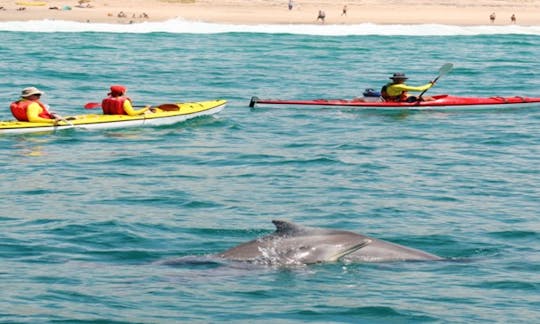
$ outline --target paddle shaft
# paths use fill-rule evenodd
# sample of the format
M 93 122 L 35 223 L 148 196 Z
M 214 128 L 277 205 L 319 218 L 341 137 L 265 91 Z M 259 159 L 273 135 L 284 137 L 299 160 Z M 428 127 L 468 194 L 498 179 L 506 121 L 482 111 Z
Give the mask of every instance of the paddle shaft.
M 156 108 L 158 108 L 163 111 L 177 111 L 181 109 L 180 104 L 181 103 L 164 103 L 166 104 L 161 104 L 157 106 L 149 105 L 134 105 L 131 107 L 138 108 L 142 108 L 149 107 L 152 111 Z M 90 102 L 86 104 L 85 104 L 84 108 L 86 109 L 90 109 L 101 108 L 101 103 L 94 102 Z
M 90 102 L 86 104 L 85 104 L 84 108 L 87 109 L 93 109 L 100 108 L 102 107 L 101 103 L 94 102 Z M 133 105 L 132 107 L 136 108 L 140 108 L 147 107 L 147 105 Z
M 432 84 L 435 84 L 438 80 L 438 79 L 452 70 L 453 66 L 453 64 L 449 63 L 445 63 L 439 70 L 439 74 L 432 82 Z M 431 87 L 427 89 L 423 91 L 422 91 L 418 98 L 418 101 L 421 101 L 423 94 L 431 88 Z
M 59 120 L 65 122 L 66 124 L 70 126 L 75 126 L 72 123 L 63 117 L 53 112 L 51 112 L 52 117 L 53 116 L 55 120 Z
M 59 119 L 64 122 L 70 126 L 74 127 L 74 124 L 69 121 L 66 119 L 62 117 Z
M 425 92 L 427 92 L 427 90 L 429 90 L 431 87 L 427 89 L 421 92 L 418 98 L 420 99 L 418 100 L 420 100 Z M 432 83 L 432 86 L 437 82 L 440 77 L 441 76 L 437 76 L 431 83 Z

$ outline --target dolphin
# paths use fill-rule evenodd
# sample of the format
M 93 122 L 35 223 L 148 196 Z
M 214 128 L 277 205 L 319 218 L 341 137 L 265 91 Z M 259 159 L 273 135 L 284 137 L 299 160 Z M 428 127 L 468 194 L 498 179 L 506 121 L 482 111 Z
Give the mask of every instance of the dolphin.
M 303 227 L 290 222 L 278 220 L 272 220 L 276 228 L 275 232 L 266 236 L 241 244 L 216 255 L 218 257 L 235 261 L 246 261 L 263 264 L 274 264 L 287 265 L 310 264 L 328 262 L 334 262 L 347 255 L 362 248 L 371 243 L 371 240 L 366 237 L 360 236 L 352 232 Z
M 441 257 L 422 251 L 348 231 L 319 228 L 303 226 L 284 220 L 272 220 L 277 230 L 270 234 L 234 247 L 216 255 L 221 258 L 236 261 L 244 261 L 267 264 L 308 264 L 339 261 L 352 262 L 378 262 L 442 260 Z

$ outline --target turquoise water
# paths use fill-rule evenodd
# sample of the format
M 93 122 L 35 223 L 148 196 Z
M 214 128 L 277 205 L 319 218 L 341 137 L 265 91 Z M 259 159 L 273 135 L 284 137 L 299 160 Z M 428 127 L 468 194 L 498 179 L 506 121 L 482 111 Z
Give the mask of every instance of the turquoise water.
M 3 207 L 0 216 L 0 323 L 64 323 L 283 322 L 449 322 L 536 322 L 540 316 L 540 222 L 540 108 L 470 111 L 397 113 L 328 109 L 248 108 L 249 98 L 349 98 L 360 94 L 367 87 L 379 88 L 394 71 L 407 72 L 413 85 L 433 79 L 442 63 L 453 62 L 456 68 L 428 92 L 461 95 L 540 95 L 540 35 L 491 33 L 446 35 L 446 29 L 440 27 L 438 35 L 322 35 L 264 32 L 154 33 L 64 32 L 0 32 L 1 119 L 11 119 L 7 106 L 25 86 L 35 85 L 47 93 L 42 99 L 63 115 L 86 113 L 83 103 L 101 100 L 111 83 L 126 84 L 135 103 L 144 104 L 224 98 L 230 103 L 219 115 L 195 119 L 174 126 L 106 131 L 69 130 L 55 133 L 0 137 L 0 195 Z M 242 264 L 190 263 L 165 266 L 162 262 L 180 257 L 206 256 L 274 231 L 271 219 L 288 219 L 304 225 L 350 230 L 438 254 L 450 261 L 371 264 L 331 264 L 286 268 Z

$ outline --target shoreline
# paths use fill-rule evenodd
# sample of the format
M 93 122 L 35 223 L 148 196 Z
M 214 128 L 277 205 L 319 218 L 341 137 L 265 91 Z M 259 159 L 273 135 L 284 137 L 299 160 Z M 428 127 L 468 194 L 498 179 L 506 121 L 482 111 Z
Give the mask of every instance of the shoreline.
M 103 0 L 83 0 L 49 1 L 28 0 L 15 2 L 1 0 L 0 5 L 0 22 L 40 20 L 59 20 L 94 23 L 124 24 L 146 22 L 160 22 L 173 19 L 181 19 L 189 21 L 243 25 L 254 25 L 267 24 L 288 25 L 305 24 L 350 25 L 368 23 L 388 25 L 436 24 L 462 26 L 476 26 L 485 25 L 500 26 L 516 24 L 523 26 L 540 26 L 540 4 L 528 3 L 513 0 L 499 1 L 478 1 L 471 5 L 469 1 L 457 0 L 452 4 L 438 0 L 427 4 L 422 0 L 394 1 L 390 0 L 382 6 L 380 1 L 368 0 L 361 1 L 355 0 L 340 2 L 329 0 L 293 0 L 293 7 L 289 11 L 288 0 Z M 324 21 L 317 18 L 320 10 L 324 11 L 325 15 Z M 493 12 L 497 18 L 492 22 L 489 17 Z M 517 16 L 515 23 L 509 18 L 513 15 Z

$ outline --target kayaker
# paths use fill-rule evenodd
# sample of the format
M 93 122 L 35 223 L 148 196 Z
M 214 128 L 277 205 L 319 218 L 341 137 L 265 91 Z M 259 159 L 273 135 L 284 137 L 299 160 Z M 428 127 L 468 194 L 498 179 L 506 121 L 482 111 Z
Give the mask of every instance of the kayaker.
M 393 81 L 383 86 L 381 90 L 381 96 L 385 101 L 396 102 L 414 102 L 418 100 L 418 98 L 414 96 L 409 96 L 407 91 L 412 91 L 421 92 L 430 88 L 435 84 L 432 81 L 424 85 L 420 86 L 409 86 L 404 83 L 408 79 L 404 73 L 394 73 L 392 77 L 389 78 Z M 423 96 L 422 99 L 424 101 L 428 101 L 435 100 L 431 97 L 427 96 Z
M 112 85 L 108 94 L 108 97 L 102 100 L 102 105 L 103 113 L 107 115 L 125 115 L 134 116 L 143 114 L 150 111 L 150 107 L 145 107 L 141 109 L 137 110 L 133 108 L 131 99 L 125 95 L 127 91 L 127 87 L 120 85 Z
M 63 118 L 58 115 L 49 112 L 45 104 L 40 101 L 41 95 L 45 93 L 34 87 L 27 87 L 21 91 L 21 98 L 17 101 L 11 103 L 10 108 L 13 115 L 18 121 L 34 122 L 55 124 Z

